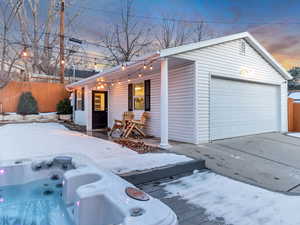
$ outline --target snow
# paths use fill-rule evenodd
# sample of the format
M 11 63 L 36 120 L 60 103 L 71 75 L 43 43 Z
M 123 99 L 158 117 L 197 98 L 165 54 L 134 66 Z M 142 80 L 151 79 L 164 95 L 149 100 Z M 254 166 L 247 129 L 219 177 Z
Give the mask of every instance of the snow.
M 39 115 L 45 116 L 52 115 L 56 115 L 58 113 L 56 112 L 50 112 L 46 113 L 39 113 Z
M 129 149 L 112 142 L 97 138 L 88 136 L 78 132 L 70 131 L 62 125 L 57 123 L 28 123 L 26 124 L 11 124 L 0 127 L 0 141 L 1 145 L 0 156 L 0 160 L 6 160 L 37 157 L 41 156 L 70 153 L 82 154 L 92 159 L 99 167 L 103 167 L 109 169 L 118 174 L 125 173 L 137 170 L 144 170 L 193 160 L 185 156 L 168 153 L 157 153 L 139 154 Z
M 44 116 L 51 115 L 55 115 L 58 113 L 56 112 L 48 112 L 46 113 L 40 113 L 37 115 L 43 115 Z M 12 115 L 17 115 L 17 113 L 15 112 L 9 112 L 5 114 Z M 33 114 L 31 115 L 35 115 L 37 114 Z
M 297 132 L 293 133 L 287 133 L 287 135 L 295 137 L 300 137 L 300 132 Z
M 165 189 L 169 194 L 168 197 L 179 196 L 184 199 L 189 203 L 206 209 L 207 214 L 212 218 L 221 217 L 225 219 L 226 224 L 241 225 L 293 225 L 300 224 L 300 216 L 299 212 L 300 196 L 296 196 L 286 195 L 281 193 L 273 192 L 227 178 L 211 172 L 198 172 L 194 174 L 166 184 Z

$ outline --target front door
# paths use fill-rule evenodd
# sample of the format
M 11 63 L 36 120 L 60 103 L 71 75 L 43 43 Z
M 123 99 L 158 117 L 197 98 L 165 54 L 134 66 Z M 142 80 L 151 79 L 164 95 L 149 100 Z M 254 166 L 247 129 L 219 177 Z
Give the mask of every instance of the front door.
M 108 119 L 108 115 L 107 92 L 99 91 L 93 91 L 92 94 L 92 129 L 96 129 L 107 128 Z

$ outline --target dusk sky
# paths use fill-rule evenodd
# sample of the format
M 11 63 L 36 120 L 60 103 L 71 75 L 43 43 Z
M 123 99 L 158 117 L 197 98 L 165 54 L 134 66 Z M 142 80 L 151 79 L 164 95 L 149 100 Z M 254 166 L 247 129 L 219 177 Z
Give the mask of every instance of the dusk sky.
M 201 19 L 205 20 L 212 30 L 219 35 L 226 34 L 230 34 L 244 31 L 248 31 L 253 34 L 264 47 L 267 48 L 278 61 L 287 68 L 294 66 L 300 66 L 300 20 L 299 16 L 300 8 L 300 0 L 247 0 L 185 0 L 135 0 L 135 14 L 138 15 L 154 17 L 161 17 L 164 13 L 175 19 L 178 15 L 187 20 L 194 20 Z M 101 25 L 114 19 L 115 15 L 109 12 L 116 12 L 120 6 L 119 0 L 83 0 L 82 4 L 73 7 L 73 10 L 82 6 L 86 7 L 81 17 L 77 32 L 80 30 L 81 35 L 86 35 L 85 38 L 97 40 L 97 32 L 101 29 Z M 152 23 L 151 19 L 146 19 L 147 22 Z

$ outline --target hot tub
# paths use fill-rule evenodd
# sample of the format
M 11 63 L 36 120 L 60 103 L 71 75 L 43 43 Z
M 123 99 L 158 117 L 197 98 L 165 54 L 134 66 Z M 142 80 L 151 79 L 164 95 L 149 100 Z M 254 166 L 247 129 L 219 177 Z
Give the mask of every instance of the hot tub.
M 97 168 L 91 161 L 86 158 L 76 155 L 68 156 L 51 156 L 40 158 L 0 162 L 0 225 L 81 225 L 178 225 L 177 218 L 171 209 L 160 201 L 149 196 L 118 176 L 106 170 Z

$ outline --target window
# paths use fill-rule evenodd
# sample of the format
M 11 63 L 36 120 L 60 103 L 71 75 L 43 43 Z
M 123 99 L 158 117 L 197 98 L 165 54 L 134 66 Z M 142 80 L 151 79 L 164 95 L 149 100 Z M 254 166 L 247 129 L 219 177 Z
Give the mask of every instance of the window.
M 95 93 L 94 96 L 94 111 L 105 111 L 105 93 Z
M 76 92 L 76 110 L 79 110 L 84 111 L 84 88 L 80 89 L 79 88 Z
M 144 83 L 137 83 L 139 84 L 134 84 L 133 92 L 133 96 L 134 110 L 144 110 L 144 102 L 145 92 Z
M 132 84 L 128 84 L 128 111 L 140 110 L 149 111 L 151 110 L 151 82 L 150 80 L 146 80 L 142 83 Z

